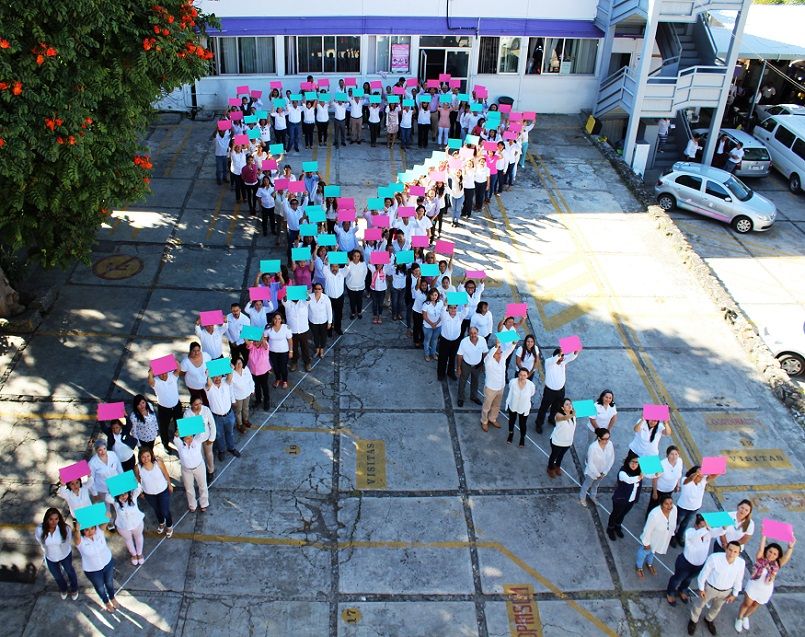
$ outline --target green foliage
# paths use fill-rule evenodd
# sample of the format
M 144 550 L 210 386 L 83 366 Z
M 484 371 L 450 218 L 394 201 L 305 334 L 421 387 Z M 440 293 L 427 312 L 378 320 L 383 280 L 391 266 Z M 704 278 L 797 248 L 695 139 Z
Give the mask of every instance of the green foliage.
M 0 241 L 10 250 L 29 249 L 32 256 L 46 266 L 64 265 L 77 258 L 87 260 L 98 227 L 112 208 L 147 195 L 151 163 L 138 142 L 152 112 L 151 104 L 164 92 L 193 81 L 207 71 L 212 54 L 199 44 L 208 25 L 219 25 L 213 16 L 200 15 L 188 0 L 120 0 L 49 0 L 45 2 L 3 0 L 0 7 L 0 193 Z
M 753 0 L 753 4 L 766 4 L 781 5 L 785 4 L 792 5 L 801 5 L 805 4 L 805 0 Z

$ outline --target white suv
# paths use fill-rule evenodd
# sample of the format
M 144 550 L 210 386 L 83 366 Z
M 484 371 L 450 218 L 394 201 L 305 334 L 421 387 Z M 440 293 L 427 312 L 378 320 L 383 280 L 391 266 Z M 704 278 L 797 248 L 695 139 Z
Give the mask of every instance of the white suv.
M 679 207 L 730 224 L 735 231 L 743 234 L 753 230 L 760 231 L 767 230 L 773 225 L 776 215 L 776 207 L 771 201 L 756 193 L 741 181 L 726 171 L 696 163 L 684 162 L 677 162 L 660 177 L 655 187 L 658 203 L 666 211 Z

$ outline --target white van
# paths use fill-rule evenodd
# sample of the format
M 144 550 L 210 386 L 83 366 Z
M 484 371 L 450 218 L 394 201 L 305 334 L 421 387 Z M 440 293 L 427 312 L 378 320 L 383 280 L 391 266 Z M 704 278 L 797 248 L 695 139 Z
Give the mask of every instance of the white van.
M 800 192 L 805 178 L 805 117 L 793 115 L 780 115 L 770 117 L 757 125 L 753 132 L 753 136 L 763 142 L 771 156 L 773 167 L 788 179 L 789 189 L 794 193 Z

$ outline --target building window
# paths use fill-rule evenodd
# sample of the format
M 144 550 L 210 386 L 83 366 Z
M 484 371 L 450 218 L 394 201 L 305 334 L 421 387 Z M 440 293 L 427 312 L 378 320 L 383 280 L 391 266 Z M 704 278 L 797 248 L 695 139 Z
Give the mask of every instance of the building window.
M 407 74 L 410 70 L 410 62 L 411 40 L 410 36 L 376 36 L 375 41 L 375 67 L 372 72 L 378 73 L 383 72 L 394 74 Z
M 292 75 L 297 74 L 348 73 L 356 73 L 360 71 L 360 36 L 287 36 L 286 41 L 286 74 Z
M 517 73 L 520 55 L 521 37 L 480 37 L 478 68 L 478 74 L 497 74 Z
M 216 63 L 215 72 L 220 75 L 231 74 L 276 74 L 275 57 L 275 37 L 220 37 L 214 39 Z
M 447 48 L 452 48 L 456 47 L 467 48 L 471 48 L 471 40 L 470 36 L 420 36 L 419 41 L 420 48 L 424 47 Z
M 564 74 L 594 74 L 598 46 L 598 39 L 546 38 L 529 38 L 528 55 L 526 67 L 526 74 L 539 74 L 543 73 Z

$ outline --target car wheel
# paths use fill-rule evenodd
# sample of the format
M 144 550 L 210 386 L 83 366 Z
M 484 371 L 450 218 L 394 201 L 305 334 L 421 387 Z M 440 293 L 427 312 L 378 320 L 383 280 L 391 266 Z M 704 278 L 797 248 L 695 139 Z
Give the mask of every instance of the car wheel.
M 805 374 L 805 360 L 802 356 L 792 353 L 784 353 L 777 356 L 783 370 L 790 376 L 796 376 Z
M 734 218 L 731 223 L 732 228 L 738 233 L 743 234 L 750 232 L 753 228 L 753 223 L 751 219 L 745 216 L 740 215 Z
M 661 208 L 665 211 L 669 211 L 676 207 L 676 203 L 675 198 L 671 195 L 666 193 L 662 194 L 658 197 L 658 203 Z
M 801 182 L 800 177 L 796 173 L 792 173 L 789 178 L 789 188 L 791 192 L 796 194 L 800 191 L 801 187 Z

